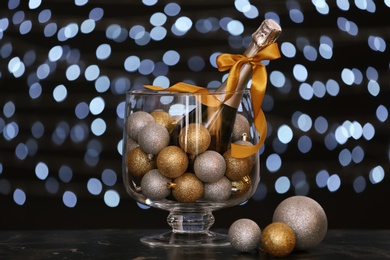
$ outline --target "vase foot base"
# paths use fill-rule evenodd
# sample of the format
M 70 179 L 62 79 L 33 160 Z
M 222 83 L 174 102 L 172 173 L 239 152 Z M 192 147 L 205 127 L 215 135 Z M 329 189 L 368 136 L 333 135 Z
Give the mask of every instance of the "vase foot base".
M 142 237 L 140 240 L 143 244 L 150 246 L 163 247 L 214 247 L 229 246 L 230 244 L 229 240 L 227 235 L 210 231 L 202 233 L 181 233 L 167 232 L 162 234 Z

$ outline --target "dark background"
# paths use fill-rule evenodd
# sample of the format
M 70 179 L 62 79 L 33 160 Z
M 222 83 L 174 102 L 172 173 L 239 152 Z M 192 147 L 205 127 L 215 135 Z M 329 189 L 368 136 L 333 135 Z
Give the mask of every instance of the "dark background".
M 134 55 L 140 58 L 160 61 L 167 50 L 176 50 L 181 56 L 179 63 L 169 67 L 166 75 L 172 83 L 187 80 L 204 87 L 212 81 L 220 81 L 223 74 L 210 64 L 209 58 L 214 52 L 244 53 L 245 46 L 236 47 L 232 44 L 251 34 L 271 12 L 277 14 L 283 31 L 277 43 L 291 42 L 298 51 L 293 59 L 283 56 L 267 65 L 267 72 L 281 71 L 288 81 L 281 89 L 269 83 L 266 100 L 274 104 L 265 108 L 269 131 L 261 156 L 261 189 L 266 192 L 261 198 L 250 200 L 244 205 L 215 212 L 216 222 L 214 226 L 226 228 L 237 218 L 251 218 L 264 227 L 271 221 L 274 209 L 283 199 L 297 194 L 309 196 L 321 204 L 327 214 L 330 228 L 390 228 L 388 211 L 389 185 L 390 130 L 388 117 L 383 123 L 375 116 L 378 106 L 390 107 L 389 68 L 389 57 L 388 45 L 380 52 L 369 47 L 369 36 L 381 37 L 387 44 L 390 38 L 389 9 L 382 1 L 376 1 L 374 10 L 372 3 L 364 10 L 351 3 L 348 10 L 343 10 L 330 0 L 328 14 L 319 13 L 311 1 L 251 1 L 260 14 L 251 20 L 235 8 L 234 1 L 171 1 L 180 4 L 181 13 L 168 18 L 164 26 L 169 31 L 162 41 L 151 40 L 147 45 L 139 45 L 127 35 L 123 40 L 107 39 L 106 30 L 113 23 L 128 31 L 135 25 L 143 25 L 148 32 L 154 27 L 148 22 L 153 13 L 164 12 L 164 8 L 170 1 L 159 1 L 150 7 L 141 1 L 91 1 L 79 6 L 72 1 L 45 1 L 37 8 L 29 9 L 27 1 L 2 1 L 0 5 L 0 19 L 8 19 L 8 26 L 0 32 L 0 49 L 9 44 L 13 46 L 10 54 L 0 54 L 0 229 L 81 228 L 168 228 L 165 219 L 169 213 L 154 209 L 141 209 L 124 191 L 121 174 L 121 156 L 117 148 L 122 136 L 122 119 L 117 113 L 117 108 L 124 100 L 125 90 L 139 88 L 144 84 L 151 84 L 157 75 L 126 71 L 123 64 L 126 58 Z M 88 81 L 82 75 L 72 82 L 65 77 L 66 68 L 72 63 L 64 59 L 50 63 L 54 68 L 46 78 L 38 79 L 33 76 L 41 64 L 47 62 L 48 51 L 56 45 L 66 46 L 81 53 L 78 63 L 83 72 L 91 63 L 99 66 L 101 75 L 109 76 L 111 87 L 102 93 L 97 92 L 94 81 Z M 44 37 L 44 25 L 53 21 L 61 28 L 73 22 L 80 25 L 96 6 L 104 10 L 103 18 L 97 21 L 94 31 L 88 34 L 79 33 L 74 37 L 65 41 L 59 41 L 56 36 Z M 339 83 L 340 91 L 336 94 L 304 100 L 299 93 L 300 82 L 294 78 L 293 69 L 296 64 L 301 64 L 307 68 L 309 74 L 304 83 L 325 82 L 331 78 Z M 374 137 L 368 140 L 362 137 L 357 139 L 349 138 L 347 142 L 330 149 L 324 145 L 326 137 L 335 133 L 337 127 L 348 121 L 372 125 L 376 131 Z M 205 33 L 200 33 L 195 28 L 195 22 L 210 17 L 221 19 L 228 16 L 244 24 L 244 33 L 234 37 L 220 27 Z M 309 115 L 314 121 L 319 115 L 327 119 L 329 126 L 326 133 L 320 134 L 312 128 L 305 133 L 293 125 L 293 116 L 296 111 Z M 95 118 L 102 118 L 108 127 L 102 136 L 96 136 L 90 131 L 85 139 L 76 143 L 70 136 L 70 129 L 77 125 L 88 127 Z M 300 46 L 309 44 L 318 50 L 321 36 L 327 36 L 333 40 L 332 59 L 324 59 L 320 55 L 313 61 L 306 59 Z M 106 108 L 98 115 L 89 114 L 81 120 L 75 116 L 75 107 L 81 102 L 88 103 L 98 95 L 104 99 Z M 28 51 L 34 51 L 36 58 L 19 78 L 11 74 L 7 65 L 13 57 L 23 58 Z M 86 189 L 90 178 L 101 180 L 104 168 L 116 172 L 117 180 L 113 185 L 103 184 L 100 194 L 94 195 Z M 297 172 L 304 175 L 304 189 L 291 187 L 287 192 L 278 193 L 273 184 L 284 175 L 292 181 Z M 316 175 L 321 170 L 326 170 L 330 176 L 337 176 L 342 184 L 335 191 L 316 185 Z M 184 36 L 176 36 L 169 30 L 179 16 L 188 16 L 194 24 Z M 339 161 L 340 152 L 346 149 L 351 152 L 358 145 L 364 152 L 364 160 L 343 165 Z M 295 135 L 288 145 L 278 147 L 277 128 L 285 124 L 290 126 Z M 378 73 L 377 83 L 380 87 L 379 95 L 371 95 L 368 90 L 369 80 L 365 72 L 372 66 Z M 342 80 L 342 69 L 361 70 L 362 81 L 349 85 Z M 26 35 L 19 32 L 20 22 L 12 22 L 17 12 L 25 14 L 23 19 L 32 21 L 32 28 Z M 110 44 L 112 51 L 108 60 L 97 60 L 95 54 L 96 48 L 103 43 Z M 278 171 L 271 173 L 266 164 L 267 157 L 278 153 L 283 163 Z M 343 17 L 358 27 L 358 33 L 353 35 L 340 29 L 337 22 Z M 196 54 L 205 60 L 205 66 L 199 71 L 191 70 L 186 61 Z M 68 93 L 65 101 L 57 102 L 53 99 L 53 89 L 60 84 L 66 85 Z M 115 191 L 120 197 L 119 205 L 111 207 L 105 202 L 104 195 L 108 191 Z M 305 154 L 296 147 L 302 135 L 312 140 L 312 149 Z M 48 176 L 41 181 L 35 173 L 35 166 L 43 161 L 49 169 Z M 62 181 L 58 174 L 62 165 L 70 166 L 73 173 L 70 182 Z M 72 207 L 65 206 L 62 197 L 67 190 L 75 194 L 78 202 Z M 42 87 L 41 96 L 32 99 L 28 93 L 32 82 L 39 82 Z M 377 183 L 371 181 L 369 172 L 376 167 L 383 169 L 384 177 Z M 6 138 L 6 124 L 18 124 L 18 134 L 10 140 Z M 32 133 L 32 125 L 39 120 L 45 128 L 43 136 L 35 137 Z M 51 10 L 50 21 L 43 23 L 38 22 L 38 14 L 45 9 Z M 121 91 L 115 90 L 114 84 L 117 79 L 127 79 L 130 84 Z M 299 23 L 291 19 L 292 10 L 300 10 L 305 20 Z M 59 128 L 66 133 L 61 143 L 55 143 L 53 137 Z M 20 144 L 29 151 L 23 159 L 15 155 Z M 358 177 L 365 185 L 361 191 L 354 188 Z M 21 191 L 26 197 L 22 204 L 14 196 Z M 6 112 L 10 102 L 14 105 L 15 113 Z M 90 155 L 91 147 L 97 146 L 98 155 Z

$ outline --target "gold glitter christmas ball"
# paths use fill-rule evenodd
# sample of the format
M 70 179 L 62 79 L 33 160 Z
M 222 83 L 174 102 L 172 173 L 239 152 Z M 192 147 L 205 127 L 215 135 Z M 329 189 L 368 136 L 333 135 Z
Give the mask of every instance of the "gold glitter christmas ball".
M 233 248 L 242 252 L 249 252 L 253 250 L 257 249 L 260 243 L 261 235 L 261 230 L 257 223 L 250 219 L 243 218 L 245 219 L 240 219 L 235 221 L 230 227 L 228 231 L 228 237 L 231 244 Z
M 224 158 L 226 163 L 226 171 L 225 175 L 232 181 L 238 181 L 242 179 L 245 176 L 249 175 L 251 171 L 254 164 L 253 160 L 251 156 L 243 158 L 235 158 L 231 156 L 231 149 L 228 149 L 223 155 Z
M 237 114 L 235 120 L 232 133 L 232 140 L 233 142 L 239 140 L 241 140 L 244 133 L 248 135 L 249 137 L 250 130 L 250 126 L 249 122 L 247 118 L 241 114 Z
M 203 195 L 204 189 L 203 183 L 197 178 L 195 174 L 191 173 L 184 173 L 179 177 L 175 179 L 171 185 L 172 189 L 172 193 L 175 199 L 180 202 L 187 203 L 191 203 L 195 202 L 200 199 Z
M 164 126 L 168 131 L 169 132 L 171 132 L 175 125 L 176 121 L 172 118 L 170 114 L 164 111 L 156 110 L 157 111 L 153 111 L 151 114 L 155 120 L 155 122 Z
M 186 152 L 192 155 L 197 155 L 207 150 L 210 145 L 211 141 L 211 136 L 207 128 L 201 124 L 197 123 L 192 123 L 187 125 L 180 131 L 179 136 L 179 144 L 182 149 Z
M 144 127 L 138 135 L 138 143 L 142 150 L 148 153 L 156 155 L 157 154 L 164 148 L 167 147 L 170 141 L 170 136 L 168 130 L 163 126 L 157 123 L 150 123 Z
M 273 222 L 266 227 L 263 231 L 261 235 L 261 247 L 264 251 L 264 252 L 273 256 L 279 257 L 283 257 L 289 255 L 294 249 L 296 242 L 296 238 L 294 232 L 287 224 L 279 222 Z
M 314 247 L 318 245 L 322 241 L 326 234 L 327 230 L 327 217 L 323 209 L 320 204 L 311 198 L 304 196 L 292 196 L 282 201 L 277 207 L 274 212 L 273 218 L 273 222 L 283 222 L 292 228 L 296 236 L 296 249 L 302 250 Z
M 136 111 L 128 116 L 126 125 L 127 135 L 132 139 L 137 142 L 138 140 L 138 135 L 142 128 L 146 126 L 146 125 L 150 123 L 155 122 L 154 118 L 148 113 L 144 111 Z
M 157 167 L 161 174 L 169 178 L 176 178 L 186 172 L 189 163 L 187 154 L 178 146 L 168 146 L 163 149 L 160 152 L 157 156 L 156 163 L 157 161 Z
M 126 157 L 126 163 L 127 169 L 130 174 L 135 177 L 140 177 L 144 176 L 147 172 L 155 168 L 156 166 L 156 162 L 153 156 L 144 152 L 139 146 L 134 148 L 129 152 L 128 153 Z
M 232 195 L 237 196 L 241 196 L 246 194 L 250 191 L 252 182 L 251 183 L 251 178 L 248 176 L 244 176 L 241 180 L 232 182 Z

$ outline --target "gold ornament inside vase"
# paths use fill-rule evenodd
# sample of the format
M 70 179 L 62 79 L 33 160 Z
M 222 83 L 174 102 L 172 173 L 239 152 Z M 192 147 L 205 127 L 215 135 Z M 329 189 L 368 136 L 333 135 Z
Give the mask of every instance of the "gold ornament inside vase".
M 211 142 L 211 137 L 209 132 L 207 128 L 203 125 L 199 123 L 191 123 L 183 128 L 180 132 L 179 137 L 179 143 L 181 148 L 186 152 L 194 156 L 195 156 L 207 150 Z
M 156 166 L 156 162 L 154 156 L 150 154 L 145 153 L 139 146 L 137 146 L 128 153 L 126 157 L 126 163 L 127 169 L 130 174 L 135 177 L 141 177 L 145 175 L 148 171 L 154 169 Z

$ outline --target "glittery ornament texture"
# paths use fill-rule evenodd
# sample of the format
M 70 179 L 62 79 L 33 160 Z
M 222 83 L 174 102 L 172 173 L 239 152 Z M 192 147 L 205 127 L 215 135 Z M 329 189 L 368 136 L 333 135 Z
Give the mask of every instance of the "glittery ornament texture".
M 148 113 L 144 111 L 136 111 L 128 116 L 127 121 L 127 126 L 126 124 L 127 129 L 127 133 L 130 138 L 137 142 L 138 140 L 138 135 L 142 128 L 146 126 L 146 125 L 150 123 L 155 122 L 155 119 Z
M 153 169 L 156 167 L 156 163 L 154 158 L 148 154 L 146 153 L 138 146 L 130 151 L 127 155 L 126 160 L 126 164 L 128 171 L 132 176 L 137 177 L 141 177 L 147 173 L 148 171 Z
M 144 127 L 138 135 L 138 142 L 142 150 L 148 153 L 156 155 L 157 154 L 164 148 L 168 146 L 170 139 L 169 133 L 167 129 L 163 126 L 161 124 L 155 123 L 150 123 Z
M 160 174 L 160 173 L 157 169 L 153 169 L 145 174 L 142 179 L 141 182 L 141 191 L 145 196 L 146 197 L 153 200 L 158 200 L 163 199 L 169 195 L 171 191 L 170 190 L 167 184 L 171 182 L 171 179 L 168 178 Z
M 156 122 L 157 123 L 163 125 L 168 131 L 170 133 L 175 124 L 173 118 L 167 112 L 163 111 L 153 111 L 151 114 L 154 118 Z
M 167 146 L 159 153 L 156 160 L 157 162 L 157 167 L 160 171 L 160 173 L 169 178 L 174 178 L 178 177 L 183 174 L 186 170 L 188 166 L 188 158 L 185 152 L 180 148 L 176 146 Z
M 217 181 L 225 174 L 226 168 L 226 164 L 224 159 L 222 155 L 215 151 L 210 150 L 204 152 L 196 157 L 194 164 L 194 171 L 198 178 L 203 181 L 208 183 Z
M 197 178 L 195 174 L 189 173 L 184 173 L 184 174 L 174 180 L 174 184 L 173 188 L 172 193 L 176 200 L 180 202 L 189 203 L 195 202 L 203 196 L 204 188 L 203 183 Z
M 252 220 L 243 218 L 245 219 L 240 219 L 235 221 L 230 227 L 228 231 L 228 237 L 231 245 L 237 250 L 244 252 L 249 252 L 258 248 L 261 238 L 261 230 L 257 223 Z
M 318 245 L 322 241 L 326 234 L 328 225 L 326 215 L 322 207 L 314 200 L 305 196 L 292 196 L 281 202 L 274 211 L 273 222 L 282 222 L 288 225 L 294 230 L 296 237 L 296 248 L 302 250 L 314 247 Z
M 179 134 L 179 143 L 181 148 L 186 152 L 193 155 L 197 155 L 207 150 L 210 145 L 211 141 L 211 136 L 207 128 L 201 124 L 197 123 L 191 123 L 182 129 Z
M 205 183 L 204 186 L 204 199 L 207 200 L 213 201 L 217 201 L 221 202 L 226 200 L 230 197 L 231 193 L 232 186 L 230 181 L 225 177 L 221 177 L 218 181 L 210 183 Z
M 283 257 L 289 255 L 294 249 L 296 242 L 294 231 L 286 224 L 281 222 L 275 222 L 268 225 L 263 231 L 261 235 L 261 248 L 267 253 L 274 256 L 279 257 Z
M 253 165 L 254 165 L 253 160 L 251 157 L 239 158 L 235 158 L 231 156 L 231 149 L 228 149 L 223 155 L 224 158 L 226 163 L 226 171 L 225 175 L 232 181 L 237 181 L 241 180 L 244 176 L 249 175 L 252 169 Z

